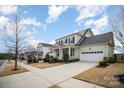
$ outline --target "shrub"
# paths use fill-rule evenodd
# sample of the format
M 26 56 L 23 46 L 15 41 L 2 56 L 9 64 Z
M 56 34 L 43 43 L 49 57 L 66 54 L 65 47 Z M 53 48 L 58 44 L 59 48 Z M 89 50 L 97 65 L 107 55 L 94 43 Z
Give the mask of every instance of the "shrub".
M 33 63 L 38 63 L 39 61 L 40 60 L 36 59 L 36 57 L 33 57 Z
M 50 63 L 54 63 L 55 61 L 52 55 L 51 57 L 50 55 L 48 63 L 49 62 Z
M 38 63 L 39 61 L 39 60 L 35 58 L 37 57 L 34 57 L 30 55 L 29 57 L 28 55 L 28 61 L 27 59 L 28 64 L 31 63 Z
M 26 58 L 29 58 L 27 60 L 28 64 L 31 63 L 33 63 L 33 60 L 31 55 L 30 55 Z
M 69 61 L 69 56 L 66 52 L 63 56 L 64 61 L 67 62 Z
M 68 61 L 70 62 L 75 62 L 80 60 L 77 58 L 76 59 L 72 59 Z
M 55 62 L 60 62 L 60 60 L 56 58 L 53 58 L 54 62 L 57 63 Z
M 103 61 L 100 61 L 99 64 L 100 67 L 104 67 L 107 66 L 107 62 Z
M 46 54 L 44 60 L 43 58 L 44 62 L 49 62 L 50 57 L 49 54 Z
M 109 63 L 114 63 L 115 61 L 114 62 L 114 57 L 109 57 L 108 62 Z
M 104 57 L 103 60 L 104 62 L 108 62 L 108 58 L 106 57 Z
M 64 59 L 59 59 L 60 64 L 61 63 L 64 62 Z
M 39 61 L 42 61 L 44 59 L 38 58 Z

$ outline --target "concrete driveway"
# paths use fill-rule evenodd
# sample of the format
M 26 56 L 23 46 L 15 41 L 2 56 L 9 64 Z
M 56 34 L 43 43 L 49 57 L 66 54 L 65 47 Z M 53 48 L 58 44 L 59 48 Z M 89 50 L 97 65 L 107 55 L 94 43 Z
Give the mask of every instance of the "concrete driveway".
M 28 65 L 22 64 L 24 63 L 20 63 L 18 64 L 30 70 L 29 72 L 22 73 L 8 76 L 2 77 L 0 77 L 0 87 L 27 87 L 25 88 L 30 87 L 36 88 L 39 87 L 43 88 L 46 87 L 50 87 L 54 85 L 58 85 L 60 87 L 70 88 L 75 87 L 73 88 L 90 87 L 101 87 L 90 83 L 89 83 L 72 78 L 74 76 L 84 71 L 97 65 L 99 63 L 95 62 L 73 62 L 75 63 L 71 63 L 57 66 L 44 69 L 42 69 L 36 68 Z

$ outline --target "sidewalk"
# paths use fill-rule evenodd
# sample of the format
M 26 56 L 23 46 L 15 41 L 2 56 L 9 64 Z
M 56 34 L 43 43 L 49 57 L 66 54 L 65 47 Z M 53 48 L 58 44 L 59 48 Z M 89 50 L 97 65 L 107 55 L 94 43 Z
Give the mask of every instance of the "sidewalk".
M 54 67 L 43 69 L 41 69 L 27 65 L 22 63 L 17 63 L 20 65 L 24 67 L 29 70 L 31 71 L 23 73 L 2 77 L 0 77 L 0 87 L 17 87 L 22 88 L 20 87 L 29 88 L 40 88 L 38 87 L 43 88 L 50 87 L 54 85 L 58 85 L 59 87 L 66 88 L 87 88 L 85 87 L 90 88 L 98 88 L 102 87 L 94 84 L 93 84 L 82 81 L 72 78 L 75 75 L 81 72 L 84 68 L 82 68 L 82 70 L 78 67 L 82 67 L 85 64 L 85 68 L 87 66 L 88 69 L 88 66 L 84 63 L 77 63 L 79 62 L 75 63 L 66 64 Z M 93 65 L 92 63 L 90 67 L 94 66 Z M 83 64 L 82 65 L 82 66 L 79 65 Z M 72 73 L 73 72 L 75 73 Z

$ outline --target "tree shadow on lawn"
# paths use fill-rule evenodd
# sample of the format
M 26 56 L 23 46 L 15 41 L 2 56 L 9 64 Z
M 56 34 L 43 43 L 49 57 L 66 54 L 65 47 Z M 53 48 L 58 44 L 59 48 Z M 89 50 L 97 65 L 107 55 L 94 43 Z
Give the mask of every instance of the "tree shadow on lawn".
M 118 74 L 120 75 L 115 75 L 114 78 L 121 83 L 124 84 L 124 74 Z

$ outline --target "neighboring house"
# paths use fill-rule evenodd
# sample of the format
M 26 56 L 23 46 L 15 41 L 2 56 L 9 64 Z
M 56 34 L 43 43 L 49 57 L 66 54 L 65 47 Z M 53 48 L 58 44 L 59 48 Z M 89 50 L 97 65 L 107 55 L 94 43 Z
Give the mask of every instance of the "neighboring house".
M 117 61 L 124 61 L 124 54 L 115 54 Z
M 54 52 L 54 57 L 56 57 L 60 59 L 63 59 L 63 56 L 66 52 L 69 56 L 69 59 L 75 59 L 77 58 L 81 60 L 82 61 L 99 61 L 103 60 L 103 57 L 112 57 L 114 54 L 114 44 L 113 33 L 111 32 L 106 33 L 98 35 L 93 35 L 93 33 L 91 29 L 87 29 L 85 30 L 71 34 L 60 38 L 56 39 L 56 45 L 55 43 L 53 54 Z
M 37 58 L 38 58 L 37 51 L 29 51 L 31 52 L 26 52 L 21 54 L 20 57 L 20 59 L 28 59 L 28 56 L 33 56 Z
M 38 58 L 42 59 L 46 57 L 45 56 L 46 54 L 51 52 L 51 49 L 53 45 L 51 44 L 43 43 L 39 43 L 37 47 Z

